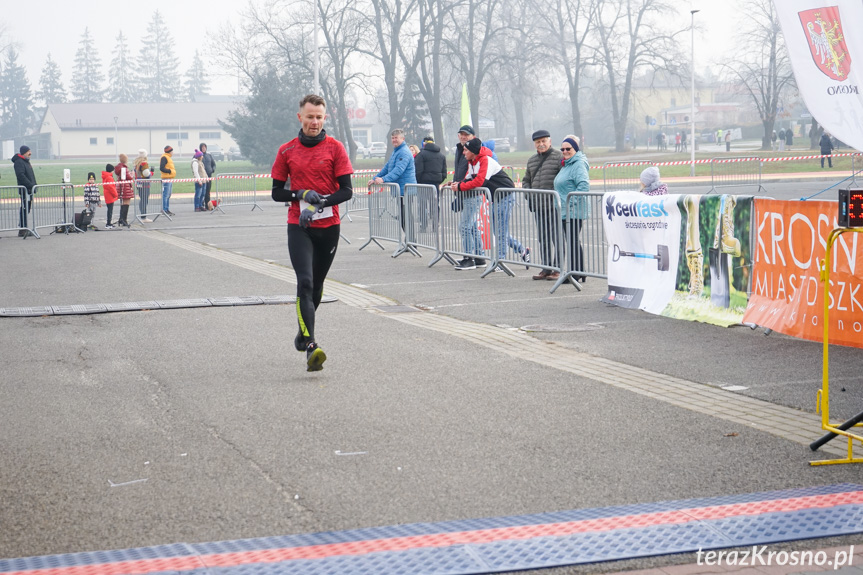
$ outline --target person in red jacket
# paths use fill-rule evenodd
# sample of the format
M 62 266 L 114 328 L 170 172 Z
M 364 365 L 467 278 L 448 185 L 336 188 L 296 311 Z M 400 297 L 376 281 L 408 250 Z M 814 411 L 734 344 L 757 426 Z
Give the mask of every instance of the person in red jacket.
M 349 158 L 341 142 L 327 135 L 323 128 L 327 116 L 325 100 L 317 95 L 309 94 L 300 101 L 298 117 L 301 127 L 299 135 L 279 148 L 271 172 L 273 181 L 272 198 L 278 202 L 290 202 L 287 233 L 289 254 L 297 279 L 297 311 L 299 331 L 294 341 L 295 349 L 306 352 L 307 371 L 320 371 L 327 356 L 315 341 L 315 314 L 322 298 L 324 281 L 334 258 L 340 237 L 340 218 L 338 205 L 352 198 L 351 175 L 353 171 Z
M 118 221 L 118 225 L 130 227 L 127 219 L 131 201 L 134 196 L 134 192 L 133 185 L 135 177 L 134 170 L 129 168 L 127 155 L 120 153 L 119 158 L 120 162 L 115 166 L 114 173 L 117 177 L 118 183 L 117 187 L 119 197 L 122 201 L 120 216 Z
M 113 174 L 115 167 L 110 164 L 106 164 L 105 171 L 101 171 L 101 175 L 103 184 L 103 196 L 104 196 L 107 209 L 107 222 L 105 228 L 108 229 L 114 229 L 114 225 L 112 223 L 113 205 L 118 198 L 116 186 L 113 176 Z

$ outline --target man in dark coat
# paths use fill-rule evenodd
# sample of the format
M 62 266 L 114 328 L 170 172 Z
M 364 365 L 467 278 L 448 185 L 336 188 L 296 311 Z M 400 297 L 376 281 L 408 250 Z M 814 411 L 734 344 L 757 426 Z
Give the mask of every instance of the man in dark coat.
M 216 167 L 216 163 L 212 155 L 207 152 L 207 146 L 205 143 L 201 143 L 199 149 L 203 155 L 201 160 L 208 178 L 211 178 L 215 172 Z M 205 192 L 202 206 L 208 210 L 210 209 L 212 179 L 211 179 L 206 182 Z
M 19 228 L 19 237 L 24 237 L 30 233 L 27 229 L 27 214 L 31 210 L 33 189 L 37 184 L 34 172 L 30 162 L 32 152 L 28 146 L 22 145 L 17 155 L 13 156 L 11 160 L 13 164 L 21 199 L 21 206 L 19 210 Z
M 834 148 L 832 140 L 828 132 L 825 131 L 822 135 L 819 142 L 820 150 L 822 156 L 821 159 L 821 167 L 823 170 L 825 155 L 828 161 L 829 168 L 832 168 L 832 151 Z
M 533 133 L 532 137 L 537 153 L 531 156 L 528 160 L 522 187 L 527 189 L 554 190 L 554 180 L 561 168 L 562 152 L 552 147 L 550 133 L 546 130 L 539 130 Z M 555 233 L 557 221 L 552 205 L 547 202 L 530 202 L 529 207 L 534 214 L 539 234 L 541 264 L 555 268 L 559 267 L 555 245 L 558 240 Z M 543 269 L 537 275 L 533 276 L 533 280 L 556 280 L 560 277 L 558 271 Z
M 423 140 L 423 148 L 414 158 L 417 184 L 434 185 L 437 189 L 446 178 L 447 172 L 447 164 L 445 156 L 441 151 L 439 146 L 435 144 L 432 136 L 426 136 Z M 420 221 L 421 231 L 426 231 L 428 222 L 428 215 L 432 216 L 433 226 L 436 226 L 437 206 L 438 194 L 420 193 L 418 199 L 420 214 Z

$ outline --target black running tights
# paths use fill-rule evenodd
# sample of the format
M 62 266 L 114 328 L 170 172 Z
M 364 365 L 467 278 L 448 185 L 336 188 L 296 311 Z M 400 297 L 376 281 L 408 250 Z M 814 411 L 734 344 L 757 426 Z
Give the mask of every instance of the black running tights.
M 335 225 L 324 228 L 303 228 L 296 224 L 289 224 L 287 230 L 288 246 L 291 263 L 297 278 L 297 301 L 296 305 L 299 327 L 307 341 L 314 341 L 315 311 L 321 302 L 324 282 L 335 255 L 340 237 L 340 225 Z

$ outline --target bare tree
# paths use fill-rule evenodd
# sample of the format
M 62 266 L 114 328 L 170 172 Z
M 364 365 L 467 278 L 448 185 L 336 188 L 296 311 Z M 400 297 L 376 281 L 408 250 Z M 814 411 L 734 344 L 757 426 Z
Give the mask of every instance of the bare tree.
M 538 11 L 541 7 L 537 6 L 538 13 L 542 15 L 548 40 L 548 46 L 555 51 L 558 63 L 564 70 L 567 82 L 572 118 L 573 133 L 582 137 L 584 133 L 581 118 L 579 99 L 581 88 L 581 82 L 585 69 L 593 63 L 593 51 L 587 42 L 592 30 L 598 4 L 597 0 L 587 0 L 583 2 L 570 2 L 566 0 L 552 0 L 552 9 Z
M 750 95 L 759 114 L 764 130 L 762 138 L 762 150 L 770 150 L 772 134 L 783 92 L 791 86 L 796 86 L 777 14 L 772 0 L 754 0 L 749 5 L 747 18 L 742 21 L 742 28 L 736 40 L 738 57 L 723 67 L 742 91 Z
M 672 13 L 672 8 L 666 0 L 598 0 L 595 15 L 595 29 L 599 40 L 598 57 L 603 67 L 608 85 L 614 132 L 616 151 L 623 151 L 632 95 L 632 84 L 635 73 L 645 67 L 655 69 L 664 68 L 673 75 L 681 74 L 681 66 L 676 63 L 675 39 L 689 28 L 670 33 L 662 31 L 668 29 L 660 19 Z
M 454 34 L 446 41 L 455 64 L 462 73 L 467 86 L 471 115 L 477 129 L 480 117 L 480 105 L 483 84 L 487 77 L 501 62 L 501 51 L 496 50 L 495 41 L 500 40 L 504 27 L 500 14 L 506 7 L 503 0 L 463 0 L 453 12 L 452 17 Z

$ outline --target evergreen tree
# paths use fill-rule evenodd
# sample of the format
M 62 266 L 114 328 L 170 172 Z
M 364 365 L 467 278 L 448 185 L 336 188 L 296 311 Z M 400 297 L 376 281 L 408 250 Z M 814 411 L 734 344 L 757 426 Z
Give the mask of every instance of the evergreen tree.
M 35 95 L 38 100 L 44 102 L 45 106 L 54 103 L 65 103 L 67 100 L 66 91 L 62 83 L 61 70 L 58 64 L 54 61 L 49 52 L 45 65 L 42 70 L 40 80 L 40 88 Z
M 32 97 L 30 84 L 24 66 L 18 63 L 18 53 L 11 46 L 7 51 L 0 75 L 0 139 L 7 139 L 26 135 L 30 128 L 34 118 Z
M 107 91 L 107 100 L 111 102 L 128 103 L 138 101 L 138 92 L 135 74 L 130 58 L 125 34 L 121 30 L 118 35 L 109 69 L 109 85 Z
M 206 68 L 204 63 L 200 56 L 199 51 L 196 49 L 192 65 L 187 72 L 185 84 L 187 97 L 189 101 L 195 101 L 196 95 L 205 95 L 209 93 L 210 88 L 208 79 L 206 75 Z
M 227 122 L 219 122 L 224 130 L 228 132 L 239 145 L 244 155 L 258 166 L 271 166 L 276 149 L 296 136 L 300 127 L 297 117 L 297 104 L 306 93 L 305 88 L 308 79 L 301 70 L 289 68 L 277 71 L 271 68 L 255 75 L 251 87 L 251 94 L 245 104 L 245 110 L 229 112 Z
M 428 108 L 420 92 L 415 80 L 415 76 L 409 75 L 405 88 L 405 93 L 403 97 L 404 112 L 403 116 L 404 122 L 405 139 L 409 144 L 413 143 L 419 146 L 423 137 L 429 133 L 433 133 L 432 129 L 427 127 L 429 120 L 429 113 Z
M 179 75 L 177 62 L 173 50 L 173 39 L 168 29 L 167 24 L 160 12 L 156 10 L 151 21 L 148 25 L 146 34 L 142 41 L 142 47 L 140 53 L 141 69 L 141 100 L 149 102 L 174 102 L 181 101 L 183 90 Z
M 71 88 L 72 95 L 75 102 L 102 102 L 104 91 L 102 87 L 104 83 L 104 77 L 101 67 L 101 60 L 95 47 L 93 39 L 89 33 L 89 28 L 84 29 L 75 57 Z

